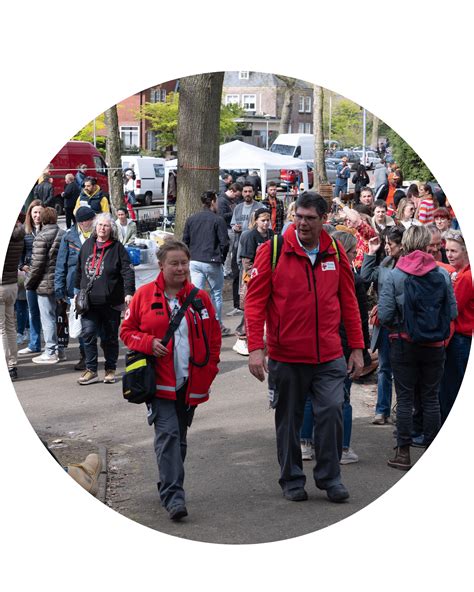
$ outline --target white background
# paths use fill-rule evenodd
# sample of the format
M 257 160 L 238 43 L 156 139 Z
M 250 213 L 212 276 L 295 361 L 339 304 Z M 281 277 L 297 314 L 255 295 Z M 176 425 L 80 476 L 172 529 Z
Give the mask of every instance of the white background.
M 50 0 L 35 4 L 9 3 L 2 17 L 2 174 L 1 261 L 17 212 L 42 169 L 71 135 L 110 105 L 154 84 L 196 73 L 221 70 L 247 70 L 280 73 L 311 81 L 349 97 L 380 117 L 410 143 L 434 173 L 457 212 L 472 253 L 474 236 L 468 208 L 472 208 L 472 27 L 466 2 L 399 2 L 395 4 L 374 2 L 288 3 L 266 1 L 258 3 L 167 2 L 56 2 Z M 131 590 L 146 587 L 205 590 L 306 589 L 424 590 L 464 590 L 471 571 L 472 550 L 465 540 L 472 539 L 472 396 L 466 379 L 450 418 L 428 453 L 396 486 L 360 513 L 323 531 L 289 541 L 255 546 L 224 546 L 196 543 L 168 537 L 134 523 L 103 506 L 58 472 L 28 423 L 2 365 L 1 424 L 1 514 L 2 564 L 0 580 L 6 590 L 28 589 L 53 591 L 95 589 Z M 472 386 L 472 359 L 467 373 Z

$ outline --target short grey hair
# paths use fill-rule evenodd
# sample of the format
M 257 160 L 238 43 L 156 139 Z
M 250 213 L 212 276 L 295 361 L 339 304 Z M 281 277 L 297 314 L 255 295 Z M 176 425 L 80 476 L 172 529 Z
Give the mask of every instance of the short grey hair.
M 461 231 L 453 229 L 449 229 L 443 233 L 442 234 L 443 239 L 446 241 L 450 240 L 457 243 L 461 246 L 464 251 L 467 251 L 466 245 Z
M 92 236 L 97 239 L 97 234 L 96 227 L 99 222 L 107 221 L 110 222 L 111 227 L 111 231 L 110 238 L 113 240 L 118 240 L 118 230 L 113 218 L 111 214 L 107 212 L 103 213 L 100 213 L 95 216 L 93 223 L 93 227 Z
M 424 225 L 418 226 L 413 225 L 404 232 L 403 235 L 401 244 L 405 255 L 416 250 L 425 251 L 431 242 L 431 237 L 432 235 L 429 229 Z

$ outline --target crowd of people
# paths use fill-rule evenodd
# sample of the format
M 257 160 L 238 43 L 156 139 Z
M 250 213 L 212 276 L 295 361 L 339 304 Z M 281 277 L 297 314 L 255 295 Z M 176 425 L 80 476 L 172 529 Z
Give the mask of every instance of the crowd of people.
M 92 177 L 84 177 L 71 203 L 66 232 L 59 227 L 56 212 L 38 189 L 23 218 L 19 218 L 10 239 L 0 287 L 0 324 L 10 378 L 18 379 L 17 359 L 32 353 L 35 364 L 57 364 L 67 357 L 57 332 L 57 306 L 78 308 L 80 316 L 78 383 L 83 386 L 98 383 L 98 340 L 104 352 L 104 384 L 116 382 L 120 338 L 127 347 L 155 360 L 156 397 L 148 404 L 148 422 L 155 427 L 154 445 L 160 477 L 158 485 L 160 500 L 173 521 L 185 518 L 184 471 L 188 432 L 196 406 L 208 400 L 211 385 L 218 372 L 222 337 L 235 335 L 234 353 L 248 357 L 250 374 L 268 383 L 270 406 L 274 409 L 281 492 L 290 501 L 306 501 L 304 460 L 316 459 L 313 475 L 316 487 L 325 491 L 329 500 L 340 504 L 350 496 L 341 479 L 340 465 L 359 461 L 351 445 L 352 420 L 351 385 L 368 369 L 378 368 L 374 425 L 395 424 L 395 454 L 387 460 L 390 467 L 408 471 L 411 465 L 410 446 L 429 447 L 453 406 L 466 369 L 474 324 L 474 302 L 470 264 L 462 232 L 446 196 L 429 183 L 413 183 L 405 189 L 401 169 L 383 162 L 376 168 L 373 188 L 362 164 L 355 173 L 354 193 L 347 192 L 350 168 L 343 158 L 339 168 L 332 201 L 304 189 L 290 204 L 279 197 L 276 183 L 270 182 L 261 198 L 255 179 L 234 181 L 231 175 L 222 176 L 220 193 L 209 189 L 201 195 L 202 210 L 187 219 L 183 235 L 165 242 L 158 251 L 159 273 L 156 280 L 135 290 L 135 274 L 126 247 L 137 235 L 136 224 L 128 218 L 129 208 L 120 208 L 113 219 L 108 199 Z M 234 333 L 223 322 L 223 292 L 227 277 L 233 305 L 227 317 L 241 317 Z M 67 175 L 65 191 L 77 180 Z M 134 203 L 130 184 L 126 201 Z M 394 385 L 397 405 L 391 400 Z M 28 335 L 27 345 L 17 351 Z

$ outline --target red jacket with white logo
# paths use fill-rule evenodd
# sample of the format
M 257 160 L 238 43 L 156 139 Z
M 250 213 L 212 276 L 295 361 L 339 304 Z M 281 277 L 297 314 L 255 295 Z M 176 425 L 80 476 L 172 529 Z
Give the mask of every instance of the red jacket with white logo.
M 339 328 L 342 319 L 347 335 L 349 348 L 354 349 L 364 349 L 364 342 L 359 310 L 355 292 L 353 273 L 343 247 L 339 243 L 337 251 L 330 236 L 322 229 L 320 237 L 319 252 L 314 266 L 298 242 L 295 227 L 291 225 L 283 236 L 284 240 L 278 264 L 273 272 L 271 268 L 271 240 L 263 244 L 257 252 L 245 302 L 245 312 L 249 352 L 264 348 L 264 326 L 266 321 L 267 346 L 269 357 L 278 361 L 294 363 L 324 363 L 343 356 Z
M 198 363 L 202 363 L 207 355 L 203 331 L 207 337 L 210 354 L 208 363 L 202 367 L 189 363 L 189 375 L 185 402 L 190 405 L 197 405 L 208 400 L 210 387 L 218 371 L 218 364 L 220 360 L 221 334 L 220 326 L 210 299 L 205 291 L 199 290 L 195 298 L 200 298 L 204 306 L 200 316 L 191 304 L 184 315 L 187 321 L 191 357 Z M 154 338 L 163 338 L 168 328 L 170 320 L 170 311 L 164 292 L 165 287 L 163 278 L 161 273 L 155 281 L 142 286 L 133 297 L 120 330 L 120 338 L 128 348 L 152 356 L 152 343 Z M 166 346 L 169 352 L 166 356 L 157 358 L 155 367 L 156 383 L 156 397 L 176 400 L 176 381 L 173 352 L 174 342 L 173 337 Z M 187 281 L 177 296 L 181 306 L 194 286 Z

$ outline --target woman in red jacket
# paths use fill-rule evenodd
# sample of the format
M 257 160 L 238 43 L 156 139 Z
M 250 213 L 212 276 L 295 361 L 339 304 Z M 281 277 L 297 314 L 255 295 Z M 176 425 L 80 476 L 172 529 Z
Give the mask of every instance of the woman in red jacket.
M 471 270 L 467 250 L 462 234 L 459 230 L 448 230 L 442 235 L 446 242 L 446 254 L 450 264 L 456 270 L 451 275 L 458 311 L 458 315 L 454 322 L 454 333 L 446 350 L 446 359 L 443 377 L 439 394 L 441 417 L 441 423 L 443 424 L 453 405 L 463 380 L 471 347 L 472 335 L 474 328 L 474 293 Z
M 134 295 L 120 330 L 120 337 L 128 348 L 156 357 L 155 375 L 156 379 L 156 396 L 148 408 L 148 421 L 150 425 L 154 424 L 155 434 L 154 445 L 160 477 L 158 488 L 162 505 L 166 508 L 172 520 L 179 520 L 187 515 L 183 485 L 187 429 L 191 424 L 196 406 L 208 400 L 210 387 L 218 371 L 221 337 L 220 326 L 210 299 L 205 291 L 200 289 L 187 309 L 181 322 L 166 347 L 161 343 L 172 319 L 176 315 L 194 286 L 189 282 L 189 268 L 190 254 L 186 245 L 180 241 L 169 240 L 159 249 L 158 258 L 161 272 L 155 281 L 142 286 Z

